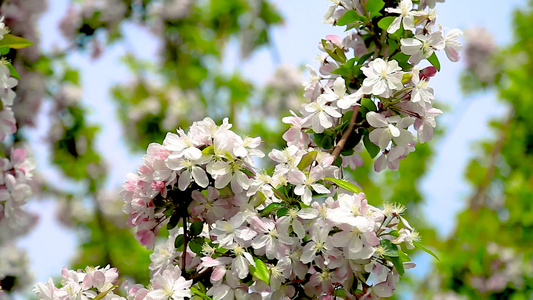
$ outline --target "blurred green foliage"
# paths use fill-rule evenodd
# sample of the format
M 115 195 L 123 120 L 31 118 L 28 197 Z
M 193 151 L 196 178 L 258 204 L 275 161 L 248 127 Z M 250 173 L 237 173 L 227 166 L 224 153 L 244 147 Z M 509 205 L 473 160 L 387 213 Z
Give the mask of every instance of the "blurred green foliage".
M 470 299 L 533 299 L 533 120 L 530 115 L 533 108 L 533 80 L 531 76 L 533 72 L 533 2 L 530 1 L 528 7 L 514 12 L 514 34 L 512 44 L 498 53 L 487 63 L 495 73 L 492 81 L 479 81 L 472 70 L 466 70 L 462 79 L 468 79 L 462 87 L 469 93 L 488 88 L 495 90 L 500 100 L 506 105 L 506 110 L 498 120 L 494 120 L 489 124 L 495 133 L 495 138 L 481 143 L 477 148 L 478 153 L 465 170 L 465 175 L 473 190 L 465 209 L 458 215 L 455 232 L 446 240 L 436 242 L 434 246 L 439 249 L 441 260 L 425 281 L 418 299 L 431 299 L 444 294 L 452 295 L 456 299 L 463 297 Z

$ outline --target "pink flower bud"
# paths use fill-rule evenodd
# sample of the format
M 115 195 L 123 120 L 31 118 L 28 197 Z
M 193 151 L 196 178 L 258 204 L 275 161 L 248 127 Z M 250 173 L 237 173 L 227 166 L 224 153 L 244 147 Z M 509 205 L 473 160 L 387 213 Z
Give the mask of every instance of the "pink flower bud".
M 164 181 L 153 181 L 151 185 L 154 190 L 160 192 L 162 194 L 166 186 Z
M 437 71 L 437 69 L 433 66 L 428 66 L 420 71 L 420 79 L 428 81 L 429 79 L 430 78 L 436 75 Z

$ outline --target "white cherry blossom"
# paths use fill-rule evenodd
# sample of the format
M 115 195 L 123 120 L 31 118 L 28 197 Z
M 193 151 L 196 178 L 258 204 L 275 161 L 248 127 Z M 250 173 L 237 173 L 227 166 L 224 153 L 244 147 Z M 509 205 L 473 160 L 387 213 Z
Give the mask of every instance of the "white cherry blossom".
M 402 0 L 396 8 L 386 8 L 386 12 L 397 14 L 401 15 L 394 19 L 390 25 L 387 30 L 388 33 L 394 33 L 400 29 L 400 25 L 403 24 L 403 28 L 410 31 L 415 32 L 415 17 L 423 14 L 423 12 L 413 11 L 413 4 L 411 0 Z
M 324 129 L 331 128 L 334 124 L 335 120 L 343 116 L 339 112 L 337 107 L 328 105 L 328 100 L 319 97 L 315 102 L 312 102 L 302 107 L 304 115 L 306 116 L 303 126 L 310 127 L 317 133 L 322 133 Z
M 394 90 L 399 90 L 403 88 L 402 80 L 403 74 L 402 70 L 399 66 L 397 61 L 394 60 L 390 61 L 385 61 L 380 58 L 378 58 L 369 63 L 368 67 L 362 67 L 361 69 L 366 77 L 363 82 L 362 92 L 365 94 L 373 94 L 377 96 L 381 96 L 387 98 L 391 97 Z
M 418 64 L 421 60 L 429 58 L 433 54 L 435 50 L 442 50 L 445 46 L 445 42 L 441 31 L 437 31 L 427 35 L 417 34 L 412 38 L 401 39 L 401 50 L 403 54 L 410 55 L 409 62 L 414 65 Z

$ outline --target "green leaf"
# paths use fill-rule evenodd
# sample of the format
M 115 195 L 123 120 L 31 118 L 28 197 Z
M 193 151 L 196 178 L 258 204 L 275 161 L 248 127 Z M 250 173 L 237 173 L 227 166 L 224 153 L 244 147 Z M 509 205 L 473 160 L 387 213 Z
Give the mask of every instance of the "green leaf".
M 5 55 L 9 53 L 10 48 L 6 46 L 2 47 L 0 47 L 0 55 Z
M 329 48 L 328 45 L 328 41 L 324 39 L 322 39 L 322 45 L 324 49 L 334 60 L 338 62 L 345 63 L 346 61 L 346 57 L 344 52 L 345 51 L 335 45 L 331 44 L 329 44 L 333 46 L 333 49 Z
M 202 150 L 202 154 L 206 155 L 209 154 L 214 154 L 214 147 L 215 146 L 211 145 L 207 147 Z
M 272 212 L 281 208 L 285 206 L 284 205 L 283 203 L 274 203 L 276 202 L 269 204 L 262 212 L 261 214 L 263 215 L 267 215 Z
M 384 8 L 385 4 L 386 3 L 382 0 L 368 0 L 367 5 L 367 11 L 371 12 L 370 13 L 370 18 L 372 19 L 375 17 L 383 15 L 379 12 Z
M 400 250 L 398 250 L 399 257 L 402 262 L 410 262 L 411 260 L 408 255 L 404 252 Z
M 357 22 L 365 22 L 369 19 L 364 16 L 359 15 L 355 10 L 348 10 L 336 23 L 336 25 L 341 26 L 343 26 Z
M 8 63 L 7 65 L 6 63 L 6 67 L 9 69 L 9 73 L 12 74 L 10 75 L 18 79 L 19 80 L 20 80 L 20 76 L 16 69 L 15 68 L 12 64 Z
M 397 41 L 393 39 L 388 39 L 388 43 L 389 47 L 388 51 L 389 55 L 398 50 L 400 46 L 399 45 Z
M 367 98 L 363 98 L 361 101 L 361 106 L 365 108 L 366 108 L 367 111 L 377 111 L 377 108 L 375 104 L 371 99 Z
M 185 235 L 181 234 L 177 236 L 175 240 L 175 247 L 176 249 L 180 249 L 181 248 L 182 250 L 184 243 L 184 236 Z
M 206 293 L 206 288 L 199 280 L 197 283 L 199 291 L 202 293 Z
M 5 34 L 7 35 L 4 35 L 2 40 L 0 40 L 0 47 L 7 47 L 15 49 L 19 49 L 28 47 L 33 45 L 33 43 L 23 38 L 14 36 L 10 34 Z
M 102 299 L 111 291 L 115 288 L 116 288 L 116 286 L 112 286 L 112 287 L 105 291 L 106 292 L 101 293 L 94 298 L 94 300 L 98 300 Z
M 228 249 L 220 247 L 219 246 L 216 250 L 217 253 L 224 254 L 229 251 Z
M 353 148 L 358 145 L 361 140 L 362 136 L 361 131 L 357 129 L 355 129 L 350 135 L 350 136 L 345 144 L 342 152 L 347 151 L 353 151 Z
M 371 158 L 375 158 L 380 151 L 380 148 L 372 142 L 369 139 L 369 133 L 368 133 L 364 135 L 363 140 L 364 145 Z
M 265 282 L 267 285 L 270 284 L 270 274 L 268 269 L 266 265 L 263 261 L 256 257 L 254 257 L 255 267 L 254 266 L 250 266 L 250 273 L 252 276 Z
M 404 274 L 403 262 L 401 261 L 400 257 L 396 257 L 384 256 L 388 259 L 393 263 L 397 271 L 400 276 L 403 276 Z
M 357 63 L 357 65 L 363 65 L 365 61 L 373 55 L 373 52 L 370 52 L 360 57 Z
M 439 60 L 435 52 L 433 52 L 433 54 L 427 59 L 439 72 L 441 68 Z
M 404 73 L 403 77 L 402 78 L 402 83 L 406 84 L 408 82 L 412 79 L 412 74 L 408 73 Z
M 70 69 L 65 72 L 63 80 L 66 81 L 68 81 L 76 85 L 80 84 L 79 83 L 79 75 L 78 71 L 71 69 Z
M 353 184 L 347 181 L 339 179 L 327 177 L 325 177 L 324 180 L 330 181 L 337 185 L 339 187 L 348 191 L 350 191 L 354 193 L 359 193 L 363 192 L 360 188 Z
M 191 251 L 197 254 L 200 254 L 202 250 L 203 244 L 204 246 L 205 240 L 201 237 L 195 237 L 193 240 L 188 243 L 188 247 L 189 247 Z
M 212 298 L 207 295 L 199 290 L 199 289 L 193 286 L 190 289 L 192 294 L 206 300 L 212 300 Z
M 404 70 L 408 70 L 412 67 L 411 66 L 408 61 L 409 60 L 409 56 L 406 55 L 400 52 L 396 54 L 391 58 L 397 61 L 400 67 Z
M 277 211 L 277 216 L 280 217 L 284 216 L 288 214 L 289 209 L 285 207 L 281 208 Z
M 299 170 L 303 170 L 312 164 L 313 160 L 314 162 L 318 153 L 317 151 L 312 151 L 303 156 L 300 162 L 297 167 L 298 167 Z
M 317 145 L 321 148 L 326 149 L 331 149 L 333 146 L 333 138 L 325 132 L 324 133 L 318 134 L 314 134 L 314 140 Z
M 334 294 L 334 296 L 339 297 L 345 297 L 347 296 L 344 290 L 339 288 L 340 289 L 335 289 Z
M 389 240 L 386 240 L 384 239 L 380 241 L 380 246 L 385 250 L 384 255 L 384 256 L 395 257 L 399 257 L 398 251 L 398 247 Z
M 202 232 L 203 228 L 203 222 L 201 221 L 196 221 L 192 223 L 190 227 L 190 231 L 189 231 L 192 236 L 194 236 L 198 235 Z
M 378 23 L 378 27 L 384 30 L 387 30 L 392 22 L 397 18 L 394 16 L 388 16 L 390 17 L 385 17 L 381 19 Z
M 396 230 L 394 230 L 387 233 L 388 234 L 395 237 L 399 237 L 399 232 Z
M 417 248 L 418 248 L 433 256 L 438 261 L 440 261 L 436 254 L 429 249 L 424 246 L 419 242 L 417 241 L 413 241 L 413 245 Z
M 179 215 L 175 214 L 171 216 L 169 222 L 167 224 L 167 229 L 170 230 L 176 227 L 181 217 Z

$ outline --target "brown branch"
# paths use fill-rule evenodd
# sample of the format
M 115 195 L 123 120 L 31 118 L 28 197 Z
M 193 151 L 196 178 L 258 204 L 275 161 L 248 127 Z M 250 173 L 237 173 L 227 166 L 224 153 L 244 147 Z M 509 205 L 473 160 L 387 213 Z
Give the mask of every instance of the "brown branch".
M 511 110 L 508 114 L 507 118 L 500 131 L 498 137 L 490 154 L 489 159 L 489 164 L 487 170 L 475 195 L 471 198 L 470 203 L 470 210 L 476 211 L 484 205 L 487 191 L 493 179 L 499 154 L 500 154 L 507 136 L 507 134 L 509 127 L 514 115 L 514 110 Z
M 358 114 L 360 106 L 361 105 L 357 105 L 353 107 L 353 114 L 352 116 L 348 127 L 337 144 L 332 154 L 335 162 L 338 157 L 344 148 L 345 145 L 347 141 L 354 129 L 356 118 Z

